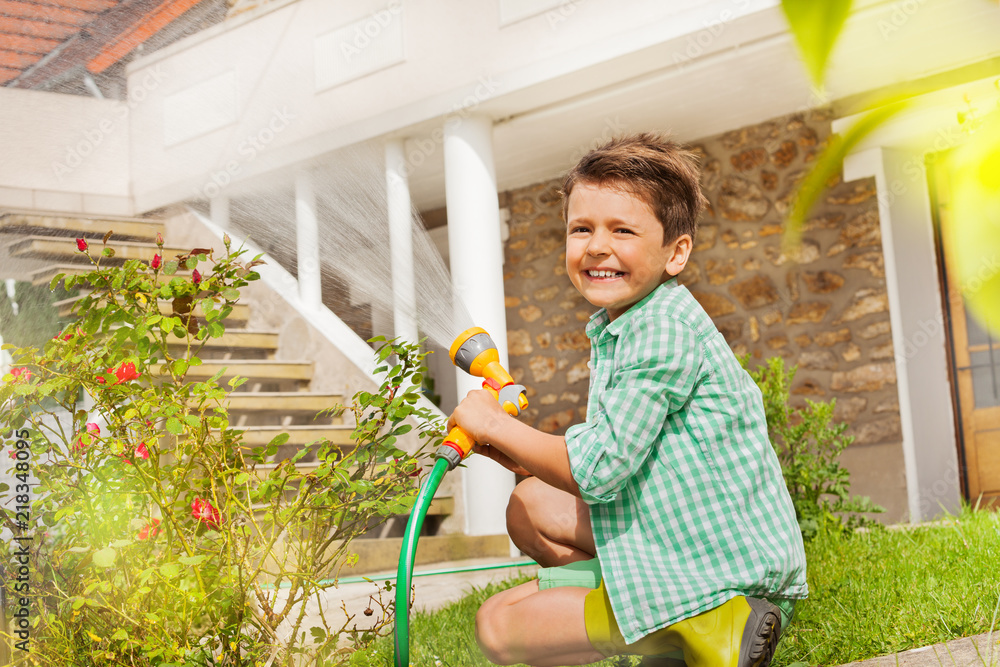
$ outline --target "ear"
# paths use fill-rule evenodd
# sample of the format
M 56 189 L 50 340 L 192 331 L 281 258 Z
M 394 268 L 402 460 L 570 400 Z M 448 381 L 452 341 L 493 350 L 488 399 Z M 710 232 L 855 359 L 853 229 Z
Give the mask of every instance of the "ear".
M 690 234 L 682 234 L 678 238 L 671 242 L 672 248 L 667 261 L 665 269 L 667 274 L 671 276 L 676 276 L 682 271 L 686 264 L 693 248 L 693 240 Z

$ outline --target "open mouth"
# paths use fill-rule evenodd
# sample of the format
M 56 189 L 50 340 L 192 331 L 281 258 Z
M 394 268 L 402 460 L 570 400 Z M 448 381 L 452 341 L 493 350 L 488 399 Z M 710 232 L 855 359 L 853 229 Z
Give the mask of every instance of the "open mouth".
M 613 278 L 625 276 L 624 272 L 609 270 L 587 270 L 585 272 L 588 277 L 595 278 Z

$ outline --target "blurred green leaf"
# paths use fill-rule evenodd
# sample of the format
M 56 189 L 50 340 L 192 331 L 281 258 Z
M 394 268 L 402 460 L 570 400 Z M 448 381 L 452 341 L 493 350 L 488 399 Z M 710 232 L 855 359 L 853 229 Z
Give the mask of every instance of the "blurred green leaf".
M 94 553 L 93 558 L 94 564 L 100 567 L 107 568 L 111 567 L 114 565 L 116 557 L 116 553 L 114 549 L 109 546 Z
M 950 264 L 957 272 L 964 298 L 975 318 L 996 335 L 1000 328 L 1000 112 L 994 112 L 985 118 L 973 137 L 952 155 L 952 213 L 954 221 L 954 257 Z
M 793 205 L 786 222 L 785 239 L 785 248 L 797 247 L 807 215 L 826 188 L 829 181 L 842 170 L 844 159 L 863 139 L 906 108 L 908 104 L 907 100 L 894 98 L 874 108 L 863 116 L 843 134 L 831 136 L 827 145 L 813 167 L 801 182 Z
M 813 83 L 818 87 L 822 87 L 829 58 L 850 12 L 852 0 L 782 0 L 782 8 Z

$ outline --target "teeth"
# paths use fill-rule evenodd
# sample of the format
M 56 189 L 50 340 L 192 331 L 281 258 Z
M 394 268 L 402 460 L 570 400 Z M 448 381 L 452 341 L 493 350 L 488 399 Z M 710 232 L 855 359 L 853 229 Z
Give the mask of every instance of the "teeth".
M 614 277 L 620 274 L 619 272 L 606 270 L 590 270 L 586 273 L 592 277 Z

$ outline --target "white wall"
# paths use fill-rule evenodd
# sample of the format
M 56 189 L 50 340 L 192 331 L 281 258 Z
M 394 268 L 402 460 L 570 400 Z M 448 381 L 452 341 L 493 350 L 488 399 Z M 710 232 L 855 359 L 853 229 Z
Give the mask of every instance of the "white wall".
M 0 87 L 0 207 L 121 215 L 132 214 L 129 196 L 129 103 L 52 93 Z

